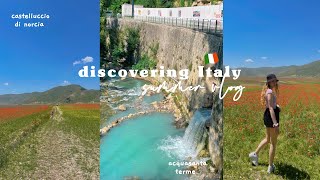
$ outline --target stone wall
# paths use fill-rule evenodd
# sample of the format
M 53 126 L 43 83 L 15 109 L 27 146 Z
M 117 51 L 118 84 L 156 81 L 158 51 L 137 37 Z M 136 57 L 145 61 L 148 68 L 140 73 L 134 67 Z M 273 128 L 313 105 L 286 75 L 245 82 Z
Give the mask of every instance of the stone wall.
M 136 27 L 140 28 L 140 51 L 146 53 L 151 50 L 149 49 L 157 43 L 159 43 L 159 48 L 157 54 L 157 68 L 163 65 L 165 69 L 174 69 L 178 70 L 183 69 L 189 69 L 189 80 L 181 80 L 184 87 L 192 85 L 200 85 L 204 86 L 208 85 L 208 89 L 195 92 L 191 91 L 186 92 L 182 95 L 187 98 L 188 102 L 183 105 L 185 109 L 192 112 L 194 110 L 211 103 L 207 103 L 208 99 L 212 102 L 211 84 L 218 80 L 211 78 L 198 78 L 198 66 L 204 66 L 204 56 L 206 53 L 221 52 L 222 38 L 214 35 L 207 34 L 189 29 L 169 26 L 160 24 L 156 24 L 137 21 L 134 21 L 130 19 L 121 19 L 119 22 L 120 27 Z M 167 81 L 174 82 L 172 79 L 166 79 Z

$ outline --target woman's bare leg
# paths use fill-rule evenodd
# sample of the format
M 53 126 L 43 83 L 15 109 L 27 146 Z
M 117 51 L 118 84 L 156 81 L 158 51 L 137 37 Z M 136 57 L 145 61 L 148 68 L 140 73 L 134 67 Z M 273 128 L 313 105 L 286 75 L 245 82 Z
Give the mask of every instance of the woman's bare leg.
M 270 128 L 266 128 L 266 136 L 260 143 L 255 151 L 256 154 L 258 155 L 261 149 L 263 149 L 270 141 Z
M 275 128 L 269 128 L 270 130 L 270 139 L 271 145 L 270 143 L 269 158 L 269 165 L 272 165 L 274 160 L 276 149 L 277 141 L 278 133 Z

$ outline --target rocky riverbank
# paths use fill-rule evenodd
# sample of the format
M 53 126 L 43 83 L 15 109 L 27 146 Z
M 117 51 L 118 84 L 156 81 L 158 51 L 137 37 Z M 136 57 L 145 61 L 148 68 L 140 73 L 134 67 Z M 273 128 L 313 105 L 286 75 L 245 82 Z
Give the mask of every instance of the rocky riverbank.
M 168 106 L 170 110 L 174 115 L 175 119 L 174 124 L 175 124 L 177 128 L 186 128 L 188 125 L 189 121 L 193 115 L 193 111 L 188 109 L 187 104 L 189 104 L 188 99 L 184 96 L 178 93 L 169 93 L 163 90 L 162 91 L 165 97 L 165 101 L 161 102 L 164 106 Z M 155 78 L 145 77 L 136 76 L 135 79 L 137 79 L 147 81 L 151 83 L 152 85 L 156 86 L 160 85 L 160 81 L 162 80 Z M 156 93 L 152 91 L 148 91 L 146 95 L 146 96 L 150 96 Z
M 127 84 L 132 81 L 127 79 L 123 78 L 119 80 L 117 84 L 122 84 L 119 86 L 115 86 L 109 84 L 107 88 L 108 83 L 103 83 L 104 89 L 102 93 L 104 96 L 103 100 L 108 104 L 113 107 L 114 113 L 122 113 L 127 114 L 117 119 L 113 119 L 111 123 L 104 127 L 100 129 L 100 136 L 106 136 L 110 130 L 116 127 L 125 121 L 141 116 L 156 112 L 171 113 L 174 115 L 174 119 L 173 124 L 178 128 L 184 128 L 188 126 L 190 122 L 190 118 L 194 116 L 192 109 L 187 108 L 186 104 L 192 104 L 188 98 L 181 93 L 168 93 L 163 90 L 163 97 L 157 100 L 151 101 L 149 100 L 157 96 L 157 92 L 149 91 L 143 96 L 138 94 L 142 89 L 143 83 L 139 84 L 138 88 L 135 87 L 134 91 L 130 91 L 131 93 L 135 93 L 138 95 L 134 97 L 134 103 L 129 104 L 125 101 L 121 101 L 124 99 L 124 94 L 127 94 L 129 91 L 125 89 L 121 89 L 123 85 L 129 86 L 129 90 L 130 89 L 134 88 Z M 200 166 L 190 167 L 190 170 L 195 170 L 197 173 L 189 178 L 193 179 L 203 179 L 203 177 L 207 178 L 214 179 L 219 176 L 218 169 L 219 169 L 212 160 L 209 160 L 208 166 Z M 211 126 L 211 119 L 206 125 L 206 129 L 201 141 L 197 146 L 198 151 L 199 153 L 197 157 L 200 159 L 205 158 L 211 159 L 211 156 L 209 149 L 210 144 L 209 139 L 210 135 L 209 131 L 210 131 L 209 127 Z M 162 81 L 158 79 L 154 78 L 149 78 L 135 77 L 135 79 L 148 82 L 154 86 L 158 86 Z M 108 88 L 112 88 L 112 91 L 118 92 L 122 95 L 114 95 Z M 213 105 L 206 107 L 204 103 L 201 107 L 212 108 Z M 211 104 L 212 99 L 209 99 L 207 104 Z M 132 112 L 133 109 L 138 112 Z
M 145 110 L 144 112 L 141 106 L 140 108 L 138 104 L 136 107 L 134 107 L 141 111 L 137 112 L 138 113 L 131 113 L 128 115 L 117 119 L 110 124 L 100 129 L 100 135 L 103 136 L 113 128 L 120 124 L 124 121 L 127 120 L 140 116 L 156 112 L 172 113 L 174 115 L 175 119 L 174 124 L 175 124 L 177 128 L 185 127 L 187 125 L 184 123 L 180 123 L 186 121 L 180 121 L 183 117 L 181 112 L 180 111 L 176 106 L 175 101 L 174 103 L 174 98 L 171 94 L 167 94 L 162 101 L 155 101 L 151 103 L 150 104 L 149 110 Z M 127 108 L 125 104 L 121 104 L 118 108 L 119 111 L 125 111 L 128 109 Z M 144 96 L 151 96 L 155 94 L 155 92 L 150 91 Z M 139 100 L 141 101 L 145 97 L 143 96 L 139 96 Z M 139 103 L 136 103 L 142 105 L 138 102 Z

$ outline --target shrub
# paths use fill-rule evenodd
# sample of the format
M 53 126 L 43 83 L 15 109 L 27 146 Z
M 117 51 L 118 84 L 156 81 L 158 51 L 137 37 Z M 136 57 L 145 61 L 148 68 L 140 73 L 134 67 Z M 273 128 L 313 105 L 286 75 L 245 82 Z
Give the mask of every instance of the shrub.
M 133 69 L 138 70 L 149 69 L 147 70 L 153 69 L 155 68 L 157 64 L 155 60 L 149 57 L 145 54 L 143 54 L 141 58 L 138 62 L 138 63 L 132 66 Z

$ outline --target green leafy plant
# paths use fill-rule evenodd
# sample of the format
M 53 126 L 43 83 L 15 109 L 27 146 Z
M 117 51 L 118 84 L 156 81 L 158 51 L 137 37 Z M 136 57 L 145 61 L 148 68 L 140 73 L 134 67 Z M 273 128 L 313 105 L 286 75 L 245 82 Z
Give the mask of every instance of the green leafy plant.
M 141 58 L 138 62 L 138 63 L 132 66 L 133 69 L 141 71 L 140 70 L 146 69 L 150 70 L 155 68 L 157 64 L 156 61 L 152 58 L 148 57 L 148 55 L 144 54 L 143 54 Z
M 127 44 L 126 49 L 126 60 L 125 64 L 126 66 L 130 66 L 134 64 L 136 59 L 137 59 L 137 55 L 139 54 L 140 38 L 140 29 L 138 28 L 126 28 L 125 31 L 126 40 L 125 40 Z
M 185 5 L 185 0 L 180 0 L 180 7 L 184 7 Z

